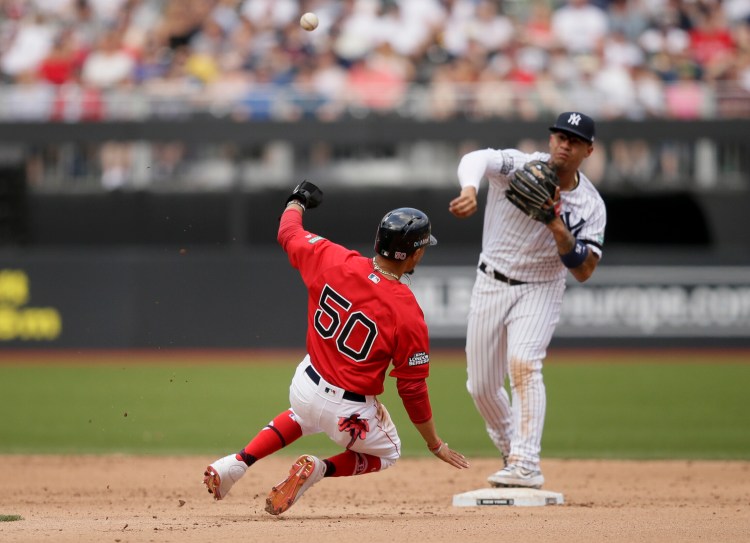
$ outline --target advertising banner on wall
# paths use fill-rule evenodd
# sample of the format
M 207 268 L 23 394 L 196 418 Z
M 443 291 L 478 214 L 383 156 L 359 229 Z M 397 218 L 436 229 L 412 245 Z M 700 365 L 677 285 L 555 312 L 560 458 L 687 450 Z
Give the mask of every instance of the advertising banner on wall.
M 658 267 L 636 266 L 611 267 L 601 266 L 586 283 L 580 284 L 569 276 L 560 322 L 555 335 L 564 338 L 681 338 L 685 337 L 728 338 L 750 338 L 750 267 Z M 440 267 L 420 266 L 412 287 L 424 311 L 433 338 L 464 338 L 466 331 L 466 320 L 473 283 L 477 272 L 473 267 Z
M 230 256 L 223 253 L 169 256 L 159 252 L 52 254 L 29 258 L 0 259 L 0 348 L 304 348 L 307 297 L 299 276 L 279 251 L 246 253 Z M 582 340 L 600 339 L 606 342 L 656 340 L 681 346 L 687 340 L 750 344 L 750 267 L 693 267 L 601 266 L 590 280 L 580 285 L 570 276 L 555 340 L 574 345 Z M 435 346 L 460 348 L 464 345 L 468 310 L 477 269 L 470 266 L 422 265 L 413 277 L 411 286 L 424 311 Z

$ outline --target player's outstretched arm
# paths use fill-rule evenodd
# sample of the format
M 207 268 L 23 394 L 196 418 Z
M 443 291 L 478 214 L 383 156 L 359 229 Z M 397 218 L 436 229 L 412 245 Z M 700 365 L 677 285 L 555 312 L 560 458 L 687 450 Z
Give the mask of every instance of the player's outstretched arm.
M 443 461 L 459 469 L 468 468 L 469 464 L 468 460 L 460 453 L 450 448 L 447 443 L 443 442 L 438 436 L 435 427 L 433 418 L 423 423 L 414 423 L 415 426 L 425 440 L 430 451 Z
M 311 209 L 321 204 L 323 195 L 322 191 L 314 184 L 308 181 L 304 181 L 295 187 L 285 202 L 283 211 L 279 219 L 279 228 L 277 234 L 277 240 L 284 250 L 288 251 L 287 245 L 297 231 L 302 229 L 302 221 L 301 217 L 306 209 Z M 291 218 L 296 214 L 300 215 L 295 219 Z
M 465 218 L 474 214 L 477 210 L 477 191 L 475 187 L 471 186 L 466 186 L 461 191 L 460 195 L 449 203 L 449 211 L 455 216 L 459 218 Z

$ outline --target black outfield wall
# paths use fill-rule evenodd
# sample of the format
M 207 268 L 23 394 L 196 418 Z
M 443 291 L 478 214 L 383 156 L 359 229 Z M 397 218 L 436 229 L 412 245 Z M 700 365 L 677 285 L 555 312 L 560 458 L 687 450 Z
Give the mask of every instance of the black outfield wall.
M 186 249 L 174 247 L 128 249 L 82 248 L 14 250 L 0 251 L 0 352 L 6 348 L 130 349 L 217 348 L 304 348 L 307 297 L 300 278 L 278 246 L 231 250 L 199 246 Z M 612 249 L 592 278 L 584 286 L 570 280 L 554 346 L 644 346 L 675 345 L 750 346 L 750 265 L 723 266 L 658 264 L 634 265 L 617 263 L 631 260 L 627 253 Z M 463 347 L 468 303 L 476 272 L 476 249 L 447 245 L 431 248 L 410 285 L 421 304 L 430 329 L 433 347 Z M 356 248 L 369 253 L 370 246 Z
M 278 216 L 288 191 L 266 190 L 252 193 L 210 192 L 190 193 L 123 192 L 86 194 L 29 194 L 25 196 L 22 245 L 38 247 L 71 246 L 153 246 L 166 245 L 249 246 L 274 244 Z M 666 246 L 709 248 L 723 250 L 750 249 L 750 237 L 745 219 L 750 193 L 729 194 L 676 192 L 667 194 L 632 195 L 603 194 L 608 210 L 607 244 L 653 247 Z M 420 208 L 430 215 L 436 236 L 446 244 L 478 244 L 482 229 L 482 213 L 463 221 L 457 220 L 448 211 L 448 203 L 458 192 L 450 189 L 368 189 L 333 190 L 326 192 L 324 206 L 307 215 L 308 224 L 322 234 L 347 244 L 368 242 L 374 234 L 376 224 L 384 213 L 393 208 L 407 206 Z M 480 195 L 481 206 L 485 192 Z

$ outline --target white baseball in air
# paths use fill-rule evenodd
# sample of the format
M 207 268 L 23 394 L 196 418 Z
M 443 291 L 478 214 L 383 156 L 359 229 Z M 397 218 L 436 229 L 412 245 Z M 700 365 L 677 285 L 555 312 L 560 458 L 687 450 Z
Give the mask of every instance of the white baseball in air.
M 311 12 L 306 12 L 300 19 L 300 25 L 303 29 L 307 31 L 311 31 L 318 27 L 319 22 L 318 18 L 316 14 Z

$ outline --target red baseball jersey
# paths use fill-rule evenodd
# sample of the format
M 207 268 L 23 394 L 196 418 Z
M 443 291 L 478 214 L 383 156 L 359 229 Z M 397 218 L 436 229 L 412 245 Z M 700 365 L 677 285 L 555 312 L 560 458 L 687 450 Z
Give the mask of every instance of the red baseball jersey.
M 402 381 L 398 388 L 406 404 L 422 404 L 420 419 L 429 418 L 430 412 L 425 381 L 429 373 L 429 337 L 423 313 L 410 289 L 400 282 L 387 279 L 374 271 L 372 259 L 304 230 L 300 213 L 290 210 L 283 214 L 277 239 L 288 255 L 291 264 L 299 271 L 308 291 L 308 318 L 307 349 L 316 369 L 329 382 L 344 389 L 366 395 L 378 395 L 383 392 L 385 375 L 392 362 L 394 367 L 388 374 Z M 411 391 L 404 394 L 402 388 Z

